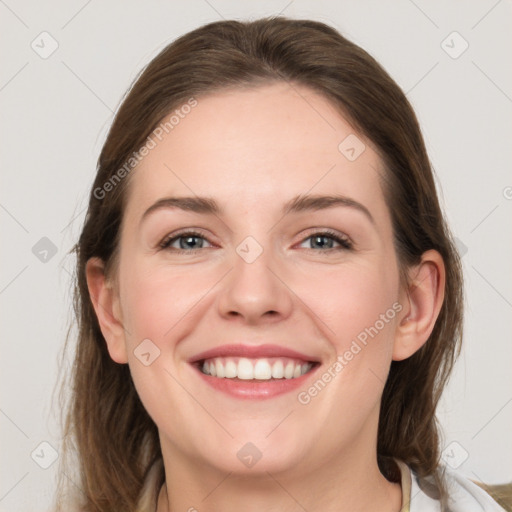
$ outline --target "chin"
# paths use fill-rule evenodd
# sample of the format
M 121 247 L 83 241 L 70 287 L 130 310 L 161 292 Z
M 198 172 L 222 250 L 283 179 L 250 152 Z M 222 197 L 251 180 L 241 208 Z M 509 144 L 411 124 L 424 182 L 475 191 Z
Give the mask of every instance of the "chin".
M 304 444 L 300 443 L 301 449 L 296 441 L 292 443 L 292 439 L 299 440 L 299 436 L 288 436 L 288 442 L 283 444 L 279 438 L 271 439 L 262 434 L 260 437 L 249 438 L 245 441 L 240 441 L 239 436 L 228 443 L 223 443 L 215 453 L 210 452 L 201 454 L 201 458 L 209 464 L 222 472 L 254 477 L 260 475 L 268 478 L 268 473 L 275 474 L 286 473 L 297 469 L 304 460 Z

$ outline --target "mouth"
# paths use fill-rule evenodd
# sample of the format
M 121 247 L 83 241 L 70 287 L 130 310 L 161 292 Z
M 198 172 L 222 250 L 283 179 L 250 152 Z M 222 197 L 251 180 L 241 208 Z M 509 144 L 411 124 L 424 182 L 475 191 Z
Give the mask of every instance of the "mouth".
M 263 358 L 253 359 L 241 357 L 216 357 L 200 361 L 196 364 L 202 373 L 211 377 L 247 381 L 267 381 L 279 379 L 296 379 L 308 373 L 316 363 L 289 358 L 282 357 L 278 358 Z
M 321 364 L 318 360 L 300 353 L 280 347 L 268 345 L 260 346 L 229 345 L 211 350 L 198 355 L 189 362 L 195 369 L 201 380 L 212 388 L 236 398 L 247 399 L 261 399 L 274 397 L 292 391 L 305 383 Z

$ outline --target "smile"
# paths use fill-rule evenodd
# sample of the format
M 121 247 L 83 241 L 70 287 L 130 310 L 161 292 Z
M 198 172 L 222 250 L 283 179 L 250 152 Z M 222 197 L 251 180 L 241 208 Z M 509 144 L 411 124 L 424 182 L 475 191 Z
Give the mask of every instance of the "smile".
M 281 357 L 277 358 L 261 358 L 257 359 L 229 357 L 217 357 L 204 360 L 200 366 L 201 370 L 205 375 L 220 378 L 247 380 L 256 380 L 267 381 L 273 379 L 295 379 L 309 372 L 313 366 L 312 362 L 306 362 L 290 358 Z
M 218 346 L 202 352 L 191 357 L 188 361 L 195 370 L 203 383 L 216 392 L 220 392 L 233 398 L 249 400 L 266 399 L 287 394 L 306 384 L 321 365 L 320 359 L 311 354 L 300 353 L 288 347 L 268 344 L 260 345 L 238 344 Z

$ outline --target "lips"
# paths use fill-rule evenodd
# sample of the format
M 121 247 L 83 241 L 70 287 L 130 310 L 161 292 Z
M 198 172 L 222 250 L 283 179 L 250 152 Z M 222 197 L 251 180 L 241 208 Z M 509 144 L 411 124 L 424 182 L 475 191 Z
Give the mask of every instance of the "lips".
M 214 389 L 240 399 L 264 399 L 287 393 L 300 386 L 315 372 L 320 363 L 319 358 L 280 346 L 267 344 L 258 346 L 250 345 L 234 344 L 220 346 L 197 354 L 188 361 L 196 370 L 204 382 Z
M 231 344 L 216 347 L 198 354 L 189 359 L 189 363 L 195 363 L 202 362 L 208 359 L 212 359 L 222 357 L 233 357 L 253 359 L 274 358 L 288 358 L 297 360 L 306 363 L 319 363 L 319 358 L 301 353 L 292 349 L 276 345 L 268 344 L 256 346 L 255 345 Z

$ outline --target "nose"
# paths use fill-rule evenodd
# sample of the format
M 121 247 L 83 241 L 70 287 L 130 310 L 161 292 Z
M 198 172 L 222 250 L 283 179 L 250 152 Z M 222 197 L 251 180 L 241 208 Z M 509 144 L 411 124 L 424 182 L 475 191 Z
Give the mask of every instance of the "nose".
M 230 320 L 237 319 L 247 324 L 271 323 L 284 320 L 290 316 L 293 305 L 293 293 L 286 283 L 286 277 L 277 258 L 273 257 L 270 250 L 265 249 L 254 261 L 248 262 L 236 252 L 234 256 L 232 269 L 221 283 L 222 288 L 219 300 L 219 312 L 222 317 Z

